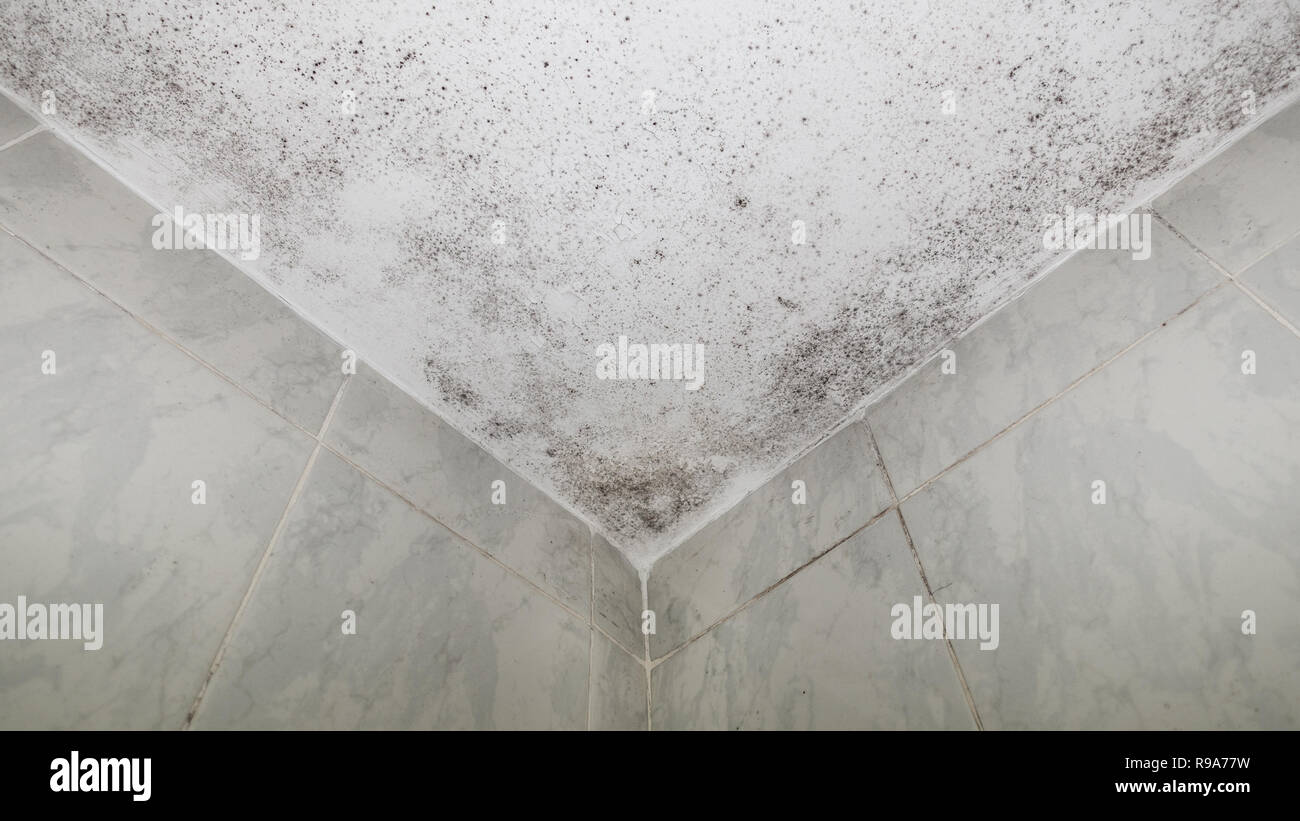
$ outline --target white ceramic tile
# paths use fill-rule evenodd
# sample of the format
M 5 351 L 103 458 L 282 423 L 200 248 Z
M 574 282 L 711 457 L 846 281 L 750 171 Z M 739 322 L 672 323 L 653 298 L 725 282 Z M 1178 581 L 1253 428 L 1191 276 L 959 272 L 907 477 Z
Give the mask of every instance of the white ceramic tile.
M 641 663 L 597 631 L 593 637 L 592 653 L 591 730 L 612 730 L 643 731 L 648 729 L 645 668 Z
M 592 542 L 595 598 L 594 613 L 595 623 L 618 641 L 624 647 L 638 657 L 644 656 L 644 642 L 641 630 L 642 593 L 639 575 L 623 555 L 601 536 L 594 534 Z
M 1300 234 L 1249 268 L 1240 277 L 1242 282 L 1292 323 L 1300 327 Z
M 1151 258 L 1135 261 L 1131 251 L 1081 250 L 963 338 L 947 346 L 955 356 L 955 373 L 943 373 L 943 357 L 929 363 L 870 408 L 868 418 L 897 493 L 902 497 L 925 481 L 1183 308 L 1224 278 L 1163 225 L 1152 220 Z
M 466 538 L 549 591 L 585 617 L 591 602 L 591 547 L 588 527 L 531 484 L 526 482 L 412 398 L 362 364 L 348 386 L 327 434 L 329 444 Z M 504 482 L 505 504 L 493 504 L 494 482 Z
M 1300 229 L 1300 105 L 1293 104 L 1251 132 L 1156 201 L 1153 207 L 1201 249 L 1235 275 Z
M 924 593 L 920 576 L 896 514 L 892 512 L 655 667 L 652 672 L 653 729 L 973 729 L 975 725 L 944 642 L 891 638 L 891 608 Z
M 37 123 L 4 95 L 0 93 L 0 146 L 20 136 L 35 127 Z
M 661 657 L 850 534 L 890 504 L 889 493 L 878 468 L 867 430 L 861 423 L 854 423 L 832 437 L 660 559 L 651 570 L 648 582 L 649 608 L 656 613 L 656 632 L 650 636 L 652 658 Z M 806 504 L 794 504 L 793 482 L 802 481 L 806 490 Z
M 197 728 L 370 729 L 583 729 L 587 727 L 590 630 L 588 625 L 323 448 L 196 717 Z M 356 613 L 356 635 L 344 635 L 343 611 Z
M 311 439 L 240 392 L 12 237 L 0 234 L 0 417 L 5 421 L 0 452 L 0 602 L 102 603 L 105 633 L 101 650 L 90 651 L 73 641 L 0 640 L 0 729 L 147 729 L 180 727 L 309 456 Z M 206 505 L 192 504 L 193 481 L 205 481 Z M 54 374 L 41 373 L 44 351 L 54 352 Z
M 81 154 L 46 131 L 0 153 L 0 223 L 103 291 L 109 297 L 174 338 L 263 401 L 313 433 L 318 431 L 343 379 L 341 349 L 243 273 L 209 250 L 158 250 L 152 247 L 154 209 Z
M 986 727 L 1083 729 L 1300 728 L 1300 509 L 1294 496 L 1300 476 L 1300 340 L 1228 283 L 1134 349 L 903 504 L 903 512 L 938 599 L 948 602 L 1000 604 L 1000 647 L 991 652 L 958 643 L 957 651 Z M 1242 635 L 1244 610 L 1257 614 L 1258 635 Z M 1255 351 L 1258 373 L 1242 374 L 1243 350 Z M 1106 504 L 1094 504 L 1094 481 L 1105 481 Z

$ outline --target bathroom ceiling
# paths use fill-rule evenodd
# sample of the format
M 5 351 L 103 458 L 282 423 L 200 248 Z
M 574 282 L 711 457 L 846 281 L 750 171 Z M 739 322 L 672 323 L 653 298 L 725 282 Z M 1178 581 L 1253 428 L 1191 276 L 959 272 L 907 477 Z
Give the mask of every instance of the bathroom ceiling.
M 55 89 L 58 122 L 155 201 L 195 211 L 260 214 L 261 255 L 238 265 L 525 476 L 586 516 L 636 561 L 644 563 L 827 434 L 859 406 L 1055 261 L 1040 239 L 1044 214 L 1129 207 L 1158 190 L 1290 87 L 1300 66 L 1300 22 L 1285 2 L 895 3 L 749 2 L 311 3 L 111 1 L 0 3 L 0 80 L 35 102 Z M 703 345 L 702 381 L 598 379 L 599 348 L 631 342 Z

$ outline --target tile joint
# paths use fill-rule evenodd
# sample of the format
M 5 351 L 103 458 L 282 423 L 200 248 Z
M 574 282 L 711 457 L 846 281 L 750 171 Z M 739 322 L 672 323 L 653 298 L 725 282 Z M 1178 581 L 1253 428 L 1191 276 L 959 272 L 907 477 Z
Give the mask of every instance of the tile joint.
M 321 428 L 320 434 L 292 491 L 279 520 L 254 570 L 242 598 L 220 643 L 202 684 L 182 725 L 181 730 L 190 730 L 202 706 L 203 701 L 231 643 L 241 620 L 249 605 L 276 545 L 282 536 L 292 511 L 302 494 L 322 447 L 321 441 L 348 384 L 350 377 L 346 377 L 339 387 Z

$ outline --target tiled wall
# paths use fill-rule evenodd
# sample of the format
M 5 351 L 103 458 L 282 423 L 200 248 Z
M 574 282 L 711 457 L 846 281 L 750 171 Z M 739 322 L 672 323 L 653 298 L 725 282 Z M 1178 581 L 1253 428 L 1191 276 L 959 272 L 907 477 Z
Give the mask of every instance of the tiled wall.
M 1300 366 L 1300 105 L 1292 105 L 1155 201 L 1150 259 L 1119 250 L 1082 250 L 928 363 L 843 430 L 655 565 L 648 576 L 649 605 L 659 616 L 651 647 L 652 728 L 1292 728 L 1300 722 Z M 999 604 L 999 647 L 980 650 L 979 640 L 895 640 L 891 608 L 916 596 L 940 604 Z M 807 505 L 792 503 L 792 482 L 806 482 Z M 1255 633 L 1245 631 L 1244 611 L 1254 611 Z M 1257 369 L 1242 368 L 1252 351 Z
M 215 253 L 154 251 L 150 221 L 158 210 L 0 97 L 0 421 L 0 601 L 104 602 L 107 638 L 101 651 L 54 640 L 0 643 L 0 727 L 391 728 L 1300 728 L 1300 506 L 1300 192 L 1300 105 L 1278 114 L 1155 202 L 1150 259 L 1122 251 L 1081 250 L 811 452 L 660 560 L 643 582 L 617 549 L 365 365 L 345 375 L 341 349 Z M 893 638 L 895 604 L 998 604 L 1000 643 Z M 206 482 L 206 505 L 192 504 L 193 481 Z M 356 612 L 356 635 L 343 634 L 342 611 Z M 642 635 L 643 606 L 655 614 L 655 632 Z M 495 481 L 504 482 L 506 504 L 492 504 Z M 1258 619 L 1253 635 L 1242 631 L 1245 610 Z M 55 374 L 41 371 L 48 350 L 57 356 Z
M 105 644 L 96 652 L 70 641 L 4 641 L 0 647 L 0 728 L 645 728 L 646 678 L 640 630 L 641 581 L 623 558 L 579 520 L 362 364 L 345 374 L 342 349 L 219 256 L 206 250 L 160 251 L 150 245 L 157 204 L 147 204 L 81 153 L 0 97 L 0 381 L 5 387 L 0 455 L 0 601 L 103 603 Z M 204 481 L 205 504 L 194 504 L 194 481 Z M 344 610 L 355 613 L 355 634 L 345 634 Z M 54 353 L 54 373 L 42 372 L 46 350 Z

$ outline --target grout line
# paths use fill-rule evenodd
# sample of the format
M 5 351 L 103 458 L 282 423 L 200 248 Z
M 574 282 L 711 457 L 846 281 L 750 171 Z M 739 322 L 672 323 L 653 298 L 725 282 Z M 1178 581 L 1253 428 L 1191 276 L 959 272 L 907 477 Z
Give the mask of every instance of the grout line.
M 1033 416 L 1062 397 L 1093 376 L 1140 345 L 1172 321 L 1192 310 L 1206 298 L 1229 283 L 1222 282 L 1213 286 L 1155 327 L 1145 333 L 1119 351 L 1076 379 L 1056 394 L 1045 400 L 929 478 L 899 499 L 899 505 L 903 504 L 988 447 L 998 441 Z
M 722 616 L 700 632 L 659 658 L 650 661 L 651 668 L 657 667 L 710 632 L 718 626 L 743 611 L 769 593 L 806 569 L 834 550 L 886 516 L 895 507 L 891 505 L 874 514 L 869 520 L 812 557 L 806 562 Z
M 595 694 L 593 690 L 595 678 L 594 665 L 594 638 L 596 630 L 595 613 L 595 570 L 594 553 L 595 533 L 589 525 L 588 530 L 588 540 L 590 575 L 589 649 L 588 692 L 587 728 L 589 732 L 593 729 L 592 722 L 592 711 Z
M 333 401 L 328 409 L 319 432 L 315 437 L 319 443 L 323 443 L 326 432 L 334 417 L 337 410 L 341 404 L 341 401 L 345 391 L 351 380 L 351 375 L 344 374 L 344 378 L 337 391 Z
M 1232 278 L 1238 279 L 1246 274 L 1250 269 L 1270 256 L 1278 250 L 1300 236 L 1300 229 L 1298 229 L 1270 246 L 1256 258 L 1246 265 L 1242 267 L 1241 271 Z M 1199 252 L 1201 251 L 1189 238 L 1183 236 L 1184 241 L 1186 242 Z
M 1183 232 L 1176 227 L 1164 216 L 1151 207 L 1149 211 L 1155 218 L 1161 224 L 1189 247 L 1199 257 L 1229 280 L 1235 280 L 1235 276 L 1225 267 L 1188 238 Z
M 410 388 L 357 346 L 346 344 L 304 308 L 273 287 L 269 279 L 254 268 L 248 267 L 238 256 L 225 250 L 205 247 L 254 283 L 285 307 L 299 320 L 340 348 L 355 350 L 359 359 L 386 381 L 428 413 L 505 466 L 523 481 L 529 484 L 584 525 L 599 532 L 599 526 L 582 511 L 571 505 L 544 477 L 512 467 L 488 446 L 486 440 L 471 429 L 452 422 L 450 415 L 435 409 L 433 403 L 420 398 L 420 393 Z M 101 170 L 141 202 L 158 212 L 167 213 L 171 209 L 162 207 L 155 196 L 126 178 L 108 158 L 101 155 L 93 144 L 82 140 L 67 124 L 39 114 L 18 94 L 0 86 L 0 99 L 7 99 L 41 126 L 19 139 L 46 130 L 65 147 Z M 157 162 L 157 158 L 150 155 L 149 160 Z
M 1227 278 L 1234 281 L 1245 275 L 1253 267 L 1296 238 L 1300 237 L 1300 228 L 1272 244 L 1264 251 L 1241 268 L 1240 272 L 1234 274 L 1180 230 L 1172 224 L 1169 219 L 1153 209 L 1148 209 L 1153 216 L 1172 233 L 1186 244 L 1192 251 Z
M 109 295 L 97 286 L 53 257 L 43 249 L 35 245 L 1 222 L 0 229 L 75 279 L 90 291 L 116 307 L 136 322 L 227 383 L 262 407 L 314 439 L 318 439 L 318 435 L 272 406 L 213 365 L 202 358 L 183 344 Z
M 589 527 L 591 556 L 591 607 L 590 626 L 606 638 L 640 665 L 644 664 L 642 656 L 631 650 L 610 632 L 601 627 L 595 618 L 596 608 L 596 582 L 595 547 L 597 539 L 604 539 L 603 535 L 593 528 Z M 615 551 L 623 559 L 621 552 Z
M 940 349 L 973 332 L 993 315 L 1022 296 L 1032 286 L 1071 258 L 1077 250 L 1047 262 L 1016 289 L 995 302 L 993 307 L 971 325 L 937 346 L 930 354 L 919 357 L 911 368 L 862 399 L 824 435 L 793 454 L 769 476 L 741 493 L 736 501 L 744 498 L 842 429 L 866 414 L 870 407 L 923 368 L 940 353 Z M 1198 159 L 1190 162 L 1149 196 L 1133 197 L 1124 211 L 1135 211 L 1166 194 L 1300 99 L 1300 88 L 1288 95 L 1283 92 L 1261 108 L 1253 119 L 1230 129 L 1214 147 Z M 98 167 L 150 207 L 160 210 L 153 197 L 129 181 L 89 143 L 84 142 L 66 124 L 41 115 L 16 91 L 0 86 L 0 98 L 5 98 L 41 125 L 18 140 L 46 129 L 69 148 Z M 236 257 L 215 249 L 210 249 L 238 270 L 248 276 L 315 330 L 342 347 L 356 347 L 345 345 L 299 307 L 269 285 L 265 278 L 245 268 Z M 477 437 L 459 429 L 403 384 L 370 361 L 365 360 L 379 375 L 487 453 L 494 455 Z M 523 479 L 536 487 L 589 528 L 598 527 L 582 512 L 573 507 L 542 478 L 514 471 Z M 684 532 L 670 545 L 638 570 L 649 570 L 652 564 L 733 506 L 722 507 Z M 1300 19 L 1293 10 L 1287 8 L 1293 19 Z M 618 542 L 605 536 L 616 548 Z
M 1242 293 L 1254 301 L 1277 321 L 1296 336 L 1300 338 L 1300 330 L 1281 313 L 1240 279 L 1253 267 L 1266 259 L 1283 246 L 1300 236 L 1299 230 L 1270 246 L 1268 250 L 1244 267 L 1235 275 L 1215 260 L 1188 237 L 1177 229 L 1164 217 L 1157 213 L 1156 218 L 1198 255 L 1204 259 L 1224 276 Z
M 1 222 L 0 229 L 79 282 L 90 291 L 113 305 L 140 325 L 166 342 L 250 399 L 260 406 L 305 434 L 324 448 L 403 501 L 419 513 L 445 529 L 492 561 L 529 585 L 579 620 L 585 618 L 556 596 L 543 588 L 519 571 L 507 565 L 475 542 L 426 510 L 325 441 L 324 436 L 325 428 L 335 408 L 332 406 L 320 431 L 313 432 L 272 406 L 163 330 L 134 312 L 92 283 Z M 336 396 L 336 401 L 341 395 L 341 388 L 351 377 L 345 377 Z
M 460 540 L 540 593 L 580 621 L 586 621 L 586 617 L 561 600 L 555 595 L 524 575 L 519 571 L 509 566 L 454 528 L 442 521 L 386 482 L 378 477 L 327 442 L 321 441 L 321 447 L 340 459 L 405 503 L 415 511 L 444 529 Z
M 1040 403 L 1004 428 L 976 446 L 939 472 L 930 477 L 888 507 L 878 513 L 867 522 L 778 581 L 763 590 L 660 658 L 649 661 L 651 668 L 656 667 L 740 612 L 765 595 L 895 509 L 900 511 L 903 504 L 1009 433 L 1040 411 L 1052 404 L 1082 383 L 1134 349 L 1169 323 L 1190 311 L 1206 298 L 1228 284 L 1220 281 L 1185 306 L 1120 350 L 1076 379 L 1056 394 Z M 867 420 L 863 418 L 861 422 L 865 425 Z
M 529 584 L 568 612 L 581 619 L 579 614 L 559 599 L 533 582 L 521 572 L 509 567 L 476 543 L 407 498 L 344 455 L 323 442 L 320 437 L 266 402 L 164 331 L 139 315 L 14 231 L 0 222 L 0 228 L 79 281 L 90 290 L 117 307 L 129 316 L 264 408 L 318 441 L 334 454 L 391 492 L 517 577 Z M 18 140 L 47 130 L 73 152 L 97 166 L 148 206 L 159 210 L 153 199 L 121 177 L 109 164 L 72 135 L 61 130 L 57 125 L 42 124 Z M 247 276 L 289 309 L 296 319 L 303 322 L 339 347 L 355 349 L 336 338 L 301 310 L 267 285 L 260 277 L 254 276 L 232 258 L 214 249 L 206 249 L 222 258 L 243 275 Z M 479 440 L 452 424 L 399 382 L 381 370 L 371 361 L 362 357 L 362 361 L 380 377 L 397 388 L 399 392 L 411 398 L 425 411 L 492 457 L 497 458 Z M 595 528 L 585 515 L 570 507 L 565 500 L 548 491 L 545 484 L 506 465 L 507 469 L 532 486 L 583 524 Z M 21 108 L 25 108 L 17 98 L 0 91 L 0 97 L 7 97 Z
M 652 664 L 650 657 L 650 643 L 649 634 L 642 628 L 643 644 L 643 656 L 641 660 L 645 671 L 646 693 L 646 732 L 653 732 L 652 717 L 652 708 L 653 704 L 652 691 L 652 678 L 651 674 Z M 649 611 L 648 590 L 648 572 L 644 574 L 638 574 L 641 586 L 642 602 L 642 612 Z
M 936 601 L 902 513 L 901 505 L 1010 432 L 1027 420 L 1135 348 L 1168 324 L 1191 310 L 1226 284 L 1222 282 L 1208 289 L 1182 308 L 1117 352 L 1070 383 L 1060 391 L 1042 402 L 929 478 L 899 499 L 884 464 L 883 456 L 868 423 L 869 403 L 847 415 L 839 427 L 846 427 L 856 421 L 861 421 L 867 429 L 880 466 L 886 478 L 893 504 L 864 525 L 771 586 L 765 589 L 700 632 L 658 659 L 650 659 L 647 640 L 648 671 L 662 663 L 747 607 L 753 602 L 818 560 L 839 545 L 895 508 L 902 527 L 932 601 Z M 1192 242 L 1149 205 L 1147 209 L 1160 222 L 1236 287 L 1256 302 L 1285 327 L 1300 337 L 1300 330 Z M 949 651 L 978 729 L 984 728 L 953 647 L 948 641 Z M 1273 246 L 1242 270 L 1246 271 L 1300 234 L 1296 232 Z M 996 309 L 956 337 L 963 337 L 973 332 L 994 314 Z M 822 440 L 807 451 L 814 450 L 827 440 Z M 1042 274 L 1049 274 L 1056 266 L 1051 266 Z
M 608 639 L 608 640 L 640 665 L 643 665 L 644 663 L 641 657 L 629 650 L 623 645 L 610 633 L 598 625 L 594 625 L 596 632 Z
M 4 151 L 46 130 L 45 124 L 38 124 L 33 128 L 15 138 L 0 145 L 0 152 Z
M 647 663 L 644 669 L 645 673 L 646 691 L 646 710 L 647 714 L 646 729 L 647 732 L 653 732 L 652 709 L 653 702 L 651 689 L 652 683 L 651 667 Z
M 299 499 L 322 446 L 318 440 L 293 490 L 278 522 L 260 558 L 238 607 L 223 637 L 207 673 L 182 726 L 182 731 L 191 729 L 210 685 L 229 647 L 242 616 L 250 603 L 259 581 L 268 563 L 274 547 L 282 536 L 291 512 Z M 345 378 L 338 390 L 321 429 L 322 436 L 338 406 L 349 380 Z
M 1254 291 L 1246 285 L 1238 280 L 1234 280 L 1233 284 L 1236 288 L 1255 302 L 1275 319 L 1279 323 L 1300 338 L 1300 330 Z
M 864 425 L 878 465 L 887 488 L 900 525 L 920 576 L 923 586 L 932 604 L 938 605 L 933 589 L 902 512 L 895 488 L 886 466 L 883 454 L 880 450 L 872 429 L 864 420 Z M 977 732 L 984 729 L 981 717 L 951 638 L 945 638 L 945 644 L 965 700 L 974 722 Z
M 911 365 L 861 398 L 824 433 L 789 455 L 755 484 L 746 484 L 743 492 L 733 492 L 730 504 L 710 506 L 696 524 L 679 532 L 667 548 L 656 550 L 648 568 L 681 545 L 808 454 L 860 419 L 868 418 L 872 408 L 937 359 L 944 349 L 974 333 L 993 317 L 1024 297 L 1030 290 L 1062 267 L 1084 249 L 1074 249 L 1031 269 L 1033 274 L 1007 293 L 995 300 L 992 306 L 970 324 L 916 357 Z M 1116 213 L 1135 213 L 1144 209 L 1154 214 L 1153 203 L 1173 190 L 1291 106 L 1300 104 L 1300 86 L 1291 93 L 1285 93 L 1259 109 L 1255 118 L 1232 129 L 1206 153 L 1188 164 L 1173 176 L 1147 191 L 1136 192 L 1119 207 L 1114 209 Z
M 1031 417 L 1056 401 L 1085 381 L 1134 349 L 1174 320 L 1190 311 L 1206 298 L 1229 283 L 1220 282 L 1207 290 L 1185 306 L 1120 350 L 1073 381 L 1056 394 L 1044 401 L 919 485 L 900 499 L 897 495 L 872 431 L 865 417 L 860 420 L 866 427 L 891 496 L 891 505 L 787 575 L 749 599 L 658 659 L 650 659 L 647 640 L 647 684 L 649 688 L 650 671 L 747 608 L 758 600 L 882 518 L 892 511 L 896 511 L 923 582 L 932 602 L 937 603 L 901 511 L 902 504 L 929 487 L 975 455 L 1002 438 Z M 951 641 L 947 641 L 948 649 L 977 728 L 982 731 L 983 725 Z
M 242 612 L 274 543 L 279 536 L 289 513 L 299 494 L 305 480 L 322 448 L 327 450 L 405 502 L 417 511 L 444 528 L 514 575 L 521 579 L 570 613 L 581 618 L 576 612 L 518 571 L 510 567 L 415 503 L 332 447 L 324 443 L 325 432 L 338 406 L 349 379 L 345 377 L 318 433 L 313 434 L 272 407 L 164 332 L 118 303 L 102 291 L 55 260 L 7 228 L 2 229 L 74 277 L 93 292 L 106 299 L 160 337 L 265 408 L 313 438 L 316 444 L 282 517 L 257 569 L 245 599 L 236 615 L 236 622 Z M 1160 328 L 1154 328 L 1116 354 L 1077 379 L 1057 394 L 1035 407 L 1004 429 L 978 446 L 910 492 L 901 501 L 896 497 L 894 488 L 886 470 L 873 434 L 871 438 L 873 446 L 876 450 L 878 461 L 885 475 L 893 504 L 873 517 L 869 521 L 774 584 L 765 589 L 697 635 L 656 661 L 650 660 L 648 636 L 643 636 L 645 655 L 642 661 L 646 671 L 647 681 L 647 729 L 650 729 L 649 709 L 652 703 L 650 688 L 650 670 L 710 631 L 715 627 L 743 610 L 754 602 L 827 554 L 865 528 L 870 526 L 893 510 L 897 511 L 901 523 L 918 564 L 918 568 L 928 591 L 930 586 L 902 515 L 901 504 L 927 487 L 990 444 L 996 441 L 1034 414 L 1059 398 L 1095 373 L 1101 370 L 1158 331 Z M 1282 324 L 1298 336 L 1300 331 L 1234 276 L 1198 248 L 1157 213 L 1157 218 L 1225 275 L 1237 288 L 1256 302 Z M 589 642 L 594 641 L 595 622 L 594 617 L 595 600 L 594 595 L 594 556 L 591 552 L 592 527 L 589 523 L 589 555 L 592 566 L 592 590 L 591 611 L 588 620 L 594 635 Z M 47 129 L 43 124 L 0 147 L 2 151 Z M 1221 287 L 1222 283 L 1207 291 L 1187 306 L 1175 314 L 1170 320 L 1181 315 L 1197 305 L 1201 300 Z M 208 683 L 206 680 L 186 722 L 187 728 L 195 715 Z M 215 672 L 230 636 L 229 631 L 209 674 L 209 681 Z M 642 596 L 643 606 L 648 606 L 646 583 L 642 581 Z M 1260 256 L 1261 260 L 1289 240 L 1285 240 Z M 625 652 L 630 652 L 604 631 L 600 630 Z M 592 673 L 589 663 L 589 694 Z M 588 717 L 590 729 L 591 715 L 590 698 Z M 975 713 L 977 725 L 980 717 Z M 949 641 L 950 654 L 953 649 Z M 962 672 L 958 664 L 959 677 Z M 236 623 L 232 621 L 231 631 Z M 970 706 L 974 712 L 973 700 Z M 809 450 L 816 448 L 816 443 Z M 868 406 L 864 405 L 861 412 Z M 953 660 L 957 663 L 954 653 Z

